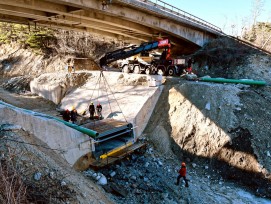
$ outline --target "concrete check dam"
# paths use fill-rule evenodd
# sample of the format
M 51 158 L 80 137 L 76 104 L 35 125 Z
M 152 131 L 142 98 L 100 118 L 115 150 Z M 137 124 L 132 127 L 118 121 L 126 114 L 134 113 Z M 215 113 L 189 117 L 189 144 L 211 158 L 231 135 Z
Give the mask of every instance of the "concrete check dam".
M 109 1 L 91 0 L 20 0 L 10 0 L 8 1 L 0 0 L 0 20 L 5 22 L 17 23 L 38 26 L 45 26 L 94 33 L 104 36 L 108 36 L 118 40 L 130 42 L 139 44 L 139 43 L 166 38 L 170 39 L 172 45 L 179 50 L 181 54 L 189 54 L 194 52 L 210 40 L 222 35 L 221 29 L 199 18 L 166 3 L 158 0 L 154 1 L 144 0 L 113 0 Z M 18 123 L 30 132 L 40 135 L 40 139 L 47 143 L 50 147 L 54 148 L 65 149 L 64 157 L 71 165 L 75 165 L 79 158 L 96 149 L 92 139 L 74 130 L 66 131 L 62 124 L 59 124 L 41 115 L 32 116 L 19 109 L 14 108 L 8 109 L 3 104 L 0 110 L 7 115 L 17 115 L 18 117 L 6 117 L 5 122 L 14 123 Z M 135 137 L 139 136 L 147 123 L 149 117 L 144 117 L 149 114 L 140 111 L 134 118 L 133 124 L 139 126 L 135 131 Z M 160 94 L 161 90 L 157 89 L 158 94 L 154 97 L 149 97 L 150 104 L 155 104 Z M 50 123 L 51 128 L 41 125 L 43 123 Z M 47 135 L 61 135 L 61 137 L 47 137 Z M 128 135 L 127 142 L 134 139 Z M 37 128 L 30 124 L 33 124 L 40 124 Z M 25 124 L 25 119 L 32 122 Z M 16 121 L 10 120 L 6 119 L 12 118 Z M 104 137 L 99 139 L 103 141 Z

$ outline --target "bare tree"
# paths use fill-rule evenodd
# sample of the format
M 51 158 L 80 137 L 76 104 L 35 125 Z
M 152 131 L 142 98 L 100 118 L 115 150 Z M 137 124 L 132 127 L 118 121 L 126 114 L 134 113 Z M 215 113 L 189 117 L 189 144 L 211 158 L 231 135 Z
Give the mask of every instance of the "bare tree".
M 252 26 L 254 26 L 256 24 L 257 20 L 257 19 L 261 14 L 264 10 L 265 1 L 263 0 L 252 0 L 252 7 L 251 11 L 252 21 Z

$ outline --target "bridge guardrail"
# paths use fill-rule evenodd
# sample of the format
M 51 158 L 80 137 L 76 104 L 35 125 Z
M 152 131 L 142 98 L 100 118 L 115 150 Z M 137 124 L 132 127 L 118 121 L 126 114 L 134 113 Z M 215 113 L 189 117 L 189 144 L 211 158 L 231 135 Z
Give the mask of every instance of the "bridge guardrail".
M 206 21 L 191 14 L 180 9 L 165 2 L 160 0 L 136 0 L 142 2 L 149 5 L 154 6 L 158 8 L 174 15 L 178 17 L 181 17 L 197 24 L 199 24 L 208 28 L 222 33 L 222 30 L 218 27 Z

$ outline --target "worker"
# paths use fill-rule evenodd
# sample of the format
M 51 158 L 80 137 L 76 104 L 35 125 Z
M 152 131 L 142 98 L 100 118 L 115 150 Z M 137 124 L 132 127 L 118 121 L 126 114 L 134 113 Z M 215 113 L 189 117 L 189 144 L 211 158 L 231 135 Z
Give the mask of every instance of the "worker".
M 70 114 L 72 123 L 75 124 L 77 120 L 77 115 L 78 115 L 77 111 L 74 106 L 73 106 Z
M 95 107 L 92 101 L 89 106 L 90 119 L 93 120 L 94 119 Z
M 184 179 L 185 183 L 185 187 L 186 187 L 190 186 L 188 184 L 188 179 L 186 179 L 186 166 L 185 162 L 182 162 L 181 167 L 179 171 L 179 174 L 177 178 L 177 182 L 176 185 L 179 185 L 179 181 L 182 177 Z
M 186 70 L 188 73 L 189 74 L 193 73 L 192 72 L 192 60 L 193 59 L 189 58 L 187 64 L 187 66 Z
M 102 2 L 102 10 L 106 10 L 105 9 L 107 6 L 107 2 L 105 0 L 103 1 Z
M 70 112 L 67 108 L 62 114 L 62 116 L 63 120 L 69 122 L 70 118 Z
M 99 102 L 98 105 L 96 107 L 97 114 L 99 119 L 101 120 L 102 118 L 102 106 Z
M 76 66 L 72 65 L 72 72 L 75 73 L 75 67 Z

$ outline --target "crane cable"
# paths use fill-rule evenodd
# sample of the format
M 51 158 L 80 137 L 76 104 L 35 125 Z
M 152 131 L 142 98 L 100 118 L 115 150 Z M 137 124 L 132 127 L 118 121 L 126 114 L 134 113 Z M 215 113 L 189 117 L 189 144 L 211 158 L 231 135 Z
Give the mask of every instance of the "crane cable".
M 113 96 L 115 101 L 116 101 L 117 104 L 119 109 L 120 109 L 121 113 L 122 113 L 123 117 L 127 123 L 127 120 L 124 114 L 123 113 L 122 109 L 121 109 L 119 104 L 114 94 L 109 85 L 109 84 L 106 79 L 103 73 L 103 71 L 101 71 L 101 74 L 104 80 L 108 87 L 108 88 Z M 108 100 L 108 101 L 110 105 L 109 97 Z M 112 114 L 112 109 L 111 112 Z
M 101 70 L 101 74 L 103 78 L 104 85 L 107 98 L 110 110 L 111 115 L 112 114 L 112 110 L 110 102 L 109 94 L 108 94 L 106 81 L 105 77 L 102 72 Z
M 94 92 L 96 89 L 97 84 L 99 84 L 100 80 L 100 76 L 97 80 L 97 81 L 94 88 L 92 92 L 92 94 L 90 98 L 90 100 L 84 112 L 83 113 L 84 116 L 86 112 L 92 101 L 92 100 L 94 93 Z
M 128 122 L 124 114 L 123 113 L 122 109 L 121 109 L 119 104 L 114 94 L 109 85 L 108 81 L 107 81 L 105 76 L 104 75 L 102 70 L 101 69 L 100 74 L 94 88 L 91 96 L 90 101 L 88 104 L 87 108 L 85 109 L 84 114 L 85 114 L 92 100 L 94 94 L 94 90 L 95 91 L 98 84 L 99 84 L 99 88 L 100 90 L 100 85 L 102 78 L 103 80 L 104 86 L 106 94 L 107 97 L 110 110 L 111 115 L 112 114 L 112 110 L 110 102 L 109 93 L 108 95 L 108 90 L 110 91 L 113 96 L 114 100 L 116 101 L 117 105 L 121 112 L 125 121 Z M 98 94 L 97 101 L 99 96 Z M 99 91 L 98 89 L 98 93 L 99 95 Z

